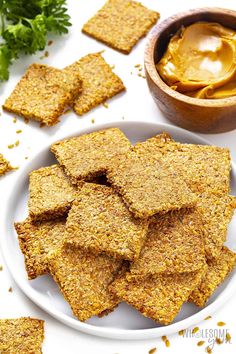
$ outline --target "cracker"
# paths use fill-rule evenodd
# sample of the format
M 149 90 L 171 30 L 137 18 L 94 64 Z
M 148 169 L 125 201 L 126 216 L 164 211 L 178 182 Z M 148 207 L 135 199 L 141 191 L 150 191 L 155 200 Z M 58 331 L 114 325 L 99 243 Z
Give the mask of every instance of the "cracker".
M 164 213 L 173 210 L 177 210 L 186 207 L 192 207 L 196 202 L 196 197 L 191 191 L 186 184 L 183 176 L 180 176 L 179 170 L 163 159 L 160 159 L 160 154 L 155 154 L 156 146 L 154 150 L 147 141 L 138 144 L 127 153 L 120 157 L 110 167 L 107 174 L 108 179 L 114 188 L 120 193 L 130 210 L 136 217 L 147 218 L 157 213 Z M 158 139 L 163 140 L 162 134 Z M 164 135 L 164 140 L 167 138 Z
M 68 67 L 67 66 L 67 71 L 72 73 L 79 74 L 79 75 L 83 81 L 82 91 L 79 95 L 74 101 L 74 109 L 77 114 L 82 115 L 90 110 L 95 107 L 104 102 L 108 99 L 125 90 L 125 87 L 122 81 L 112 70 L 110 66 L 106 62 L 100 53 L 93 53 L 85 56 L 78 61 Z
M 10 96 L 4 103 L 3 108 L 7 111 L 23 116 L 24 118 L 36 120 L 49 126 L 55 125 L 59 121 L 59 117 L 63 114 L 68 105 L 70 105 L 81 90 L 82 85 L 80 77 L 75 73 L 65 70 L 60 70 L 46 65 L 38 64 L 31 64 L 24 75 L 14 89 Z
M 44 321 L 42 320 L 26 317 L 14 319 L 0 319 L 0 354 L 24 354 L 28 353 L 41 354 L 42 352 L 42 345 L 44 338 Z
M 58 165 L 54 165 L 45 167 L 35 170 L 30 173 L 30 183 L 29 188 L 30 196 L 28 205 L 29 207 L 29 214 L 33 220 L 37 220 L 52 219 L 64 215 L 68 212 L 71 205 L 76 196 L 77 191 L 75 187 L 71 184 L 69 179 L 64 173 L 62 167 Z
M 202 276 L 202 271 L 193 272 L 178 274 L 178 273 L 166 275 L 162 274 L 148 277 L 141 281 L 128 281 L 125 276 L 120 276 L 113 282 L 109 288 L 111 292 L 118 296 L 122 300 L 126 302 L 138 310 L 145 316 L 166 325 L 172 322 L 182 307 L 183 303 L 187 301 L 191 292 L 200 283 Z
M 131 265 L 130 271 L 132 277 L 145 277 L 149 275 L 157 275 L 162 272 L 166 274 L 191 272 L 202 268 L 205 264 L 205 260 L 203 224 L 201 216 L 197 210 L 182 210 L 177 212 L 168 213 L 162 216 L 156 217 L 156 223 L 151 225 L 149 229 L 145 244 L 141 252 L 139 259 Z
M 230 179 L 231 161 L 229 149 L 205 145 L 183 144 L 171 140 L 168 135 L 161 139 L 162 135 L 158 135 L 150 139 L 143 143 L 136 144 L 136 150 L 141 151 L 148 148 L 150 153 L 152 153 L 172 165 L 175 169 L 179 169 L 179 173 L 184 177 L 189 188 L 196 193 L 208 193 L 221 196 L 229 193 L 230 189 Z
M 51 150 L 55 155 L 60 164 L 64 167 L 66 173 L 71 179 L 72 183 L 78 183 L 81 179 L 92 180 L 97 176 L 105 174 L 108 167 L 111 163 L 112 158 L 126 152 L 130 149 L 131 145 L 129 141 L 121 131 L 117 128 L 109 128 L 111 129 L 102 130 L 70 139 L 65 140 L 55 143 L 51 146 Z
M 1 176 L 8 172 L 12 170 L 13 168 L 10 163 L 10 162 L 6 160 L 2 154 L 0 152 L 0 176 Z
M 26 221 L 15 223 L 15 228 L 17 232 L 18 236 L 19 244 L 25 260 L 25 265 L 29 280 L 41 275 L 49 273 L 47 257 L 50 252 L 54 251 L 62 245 L 65 228 L 66 219 L 56 219 L 52 221 L 45 221 L 41 222 L 33 223 L 31 219 L 27 217 Z
M 225 279 L 228 275 L 234 268 L 236 264 L 236 254 L 224 246 L 221 251 L 219 257 L 213 260 L 209 260 L 207 270 L 200 284 L 193 291 L 190 296 L 189 301 L 195 304 L 200 307 L 203 307 L 209 299 L 216 289 Z
M 138 258 L 145 239 L 148 227 L 148 221 L 144 221 L 135 219 L 123 202 L 120 196 L 113 191 L 113 189 L 107 186 L 89 183 L 85 183 L 79 192 L 77 198 L 74 202 L 68 216 L 66 224 L 65 242 L 87 250 L 90 250 L 96 253 L 106 253 L 110 255 L 132 261 Z
M 115 260 L 104 255 L 97 255 L 69 246 L 64 246 L 49 256 L 49 265 L 50 271 L 54 279 L 57 283 L 64 297 L 70 305 L 75 316 L 81 321 L 85 321 L 93 316 L 104 314 L 104 311 L 113 309 L 119 302 L 117 297 L 109 293 L 108 288 L 109 284 L 113 281 L 120 268 L 122 265 L 122 261 Z
M 157 12 L 148 9 L 141 4 L 141 3 L 129 0 L 109 0 L 97 13 L 97 14 L 88 21 L 82 28 L 82 32 L 92 37 L 97 40 L 102 42 L 111 47 L 128 55 L 134 46 L 141 38 L 145 36 L 152 26 L 156 23 L 160 16 Z
M 227 229 L 230 222 L 233 216 L 236 205 L 236 198 L 233 196 L 228 196 L 228 195 L 220 197 L 218 196 L 206 194 L 201 194 L 199 198 L 197 205 L 198 210 L 202 213 L 203 222 L 205 226 L 205 233 L 204 237 L 206 257 L 209 259 L 219 257 L 221 252 L 222 247 L 227 237 Z

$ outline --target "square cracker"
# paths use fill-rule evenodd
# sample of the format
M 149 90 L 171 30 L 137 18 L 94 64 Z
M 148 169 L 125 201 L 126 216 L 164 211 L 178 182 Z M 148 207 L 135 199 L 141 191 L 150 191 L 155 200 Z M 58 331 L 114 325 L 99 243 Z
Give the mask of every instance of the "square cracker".
M 82 90 L 78 97 L 75 98 L 73 106 L 74 109 L 77 114 L 82 115 L 98 105 L 126 89 L 122 81 L 112 70 L 110 66 L 106 62 L 100 53 L 92 53 L 94 54 L 89 54 L 82 58 L 78 61 L 71 65 L 66 68 L 68 72 L 79 74 L 79 75 L 83 81 Z
M 0 354 L 24 354 L 28 353 L 41 354 L 42 352 L 42 345 L 44 338 L 44 321 L 42 320 L 26 317 L 14 319 L 0 319 Z
M 205 260 L 203 224 L 201 216 L 198 211 L 189 209 L 176 212 L 168 213 L 164 215 L 155 217 L 156 221 L 154 224 L 150 225 L 145 244 L 138 260 L 131 264 L 130 272 L 132 277 L 145 277 L 149 275 L 157 275 L 162 272 L 166 274 L 191 272 L 202 268 L 205 264 Z
M 157 12 L 148 9 L 141 4 L 141 3 L 130 0 L 109 0 L 97 13 L 97 14 L 88 21 L 82 28 L 82 32 L 100 41 L 113 48 L 126 54 L 130 53 L 130 52 L 139 39 L 145 36 L 151 27 L 156 23 L 160 16 Z
M 129 209 L 136 217 L 147 218 L 157 213 L 165 213 L 172 210 L 177 210 L 186 207 L 191 207 L 195 205 L 197 198 L 188 187 L 184 178 L 177 169 L 168 162 L 160 158 L 160 154 L 155 154 L 156 146 L 154 150 L 148 141 L 137 144 L 125 154 L 121 156 L 109 167 L 107 175 L 108 180 L 123 198 Z M 160 141 L 170 138 L 164 134 L 159 136 Z
M 50 165 L 52 166 L 45 167 L 35 170 L 30 173 L 29 182 L 29 191 L 30 195 L 28 204 L 30 217 L 34 220 L 53 219 L 64 215 L 68 212 L 71 205 L 76 196 L 77 190 L 71 183 L 68 177 L 64 173 L 62 167 L 58 165 Z
M 227 195 L 221 197 L 213 194 L 201 194 L 198 199 L 197 205 L 197 209 L 201 212 L 204 225 L 204 238 L 206 257 L 209 259 L 216 258 L 220 256 L 222 247 L 227 238 L 227 232 L 228 226 L 234 214 L 236 206 L 236 197 Z
M 51 220 L 53 221 L 45 221 L 33 223 L 31 219 L 27 217 L 26 221 L 15 223 L 15 228 L 17 232 L 18 236 L 19 244 L 25 260 L 25 265 L 29 280 L 41 275 L 49 273 L 47 257 L 50 252 L 54 251 L 62 245 L 65 228 L 66 218 Z
M 219 257 L 213 260 L 209 260 L 208 263 L 207 270 L 200 284 L 194 289 L 189 298 L 189 301 L 195 304 L 200 307 L 203 307 L 209 299 L 218 286 L 223 282 L 228 275 L 234 268 L 236 264 L 236 254 L 224 246 L 221 251 Z
M 12 170 L 13 169 L 9 161 L 8 162 L 0 152 L 0 176 L 3 175 L 8 172 Z
M 166 134 L 161 134 L 147 140 L 145 143 L 139 143 L 134 147 L 140 152 L 148 148 L 149 152 L 170 164 L 176 169 L 179 169 L 179 173 L 183 176 L 189 188 L 194 192 L 198 194 L 205 193 L 217 195 L 221 196 L 229 193 L 230 189 L 230 179 L 231 161 L 229 149 L 206 145 L 184 144 L 174 141 Z
M 46 65 L 38 64 L 31 64 L 11 94 L 4 103 L 3 108 L 7 111 L 17 114 L 26 118 L 35 120 L 50 126 L 54 125 L 59 122 L 59 117 L 63 114 L 68 105 L 70 105 L 81 90 L 82 85 L 80 77 L 75 73 L 65 70 L 60 70 Z
M 51 147 L 51 150 L 55 155 L 60 164 L 64 167 L 66 173 L 71 179 L 72 183 L 76 184 L 82 179 L 91 180 L 97 176 L 105 174 L 106 171 L 112 160 L 115 156 L 126 152 L 130 149 L 131 145 L 129 141 L 120 129 L 116 128 L 109 128 L 111 129 L 102 130 L 88 134 L 65 140 L 54 143 Z
M 77 199 L 74 201 L 66 222 L 65 242 L 84 249 L 93 251 L 95 253 L 105 253 L 128 260 L 132 261 L 138 258 L 145 239 L 148 227 L 148 221 L 144 220 L 135 219 L 126 206 L 119 195 L 115 193 L 113 189 L 107 186 L 89 183 L 85 183 L 82 188 L 78 193 Z
M 85 321 L 93 316 L 100 315 L 108 312 L 118 305 L 119 301 L 118 298 L 110 293 L 108 289 L 109 284 L 114 280 L 122 265 L 122 261 L 112 259 L 104 255 L 97 255 L 69 246 L 64 246 L 49 256 L 49 266 L 51 274 L 58 285 L 64 297 L 71 307 L 74 314 L 80 321 Z
M 161 274 L 157 276 L 151 276 L 146 278 L 141 281 L 134 281 L 127 280 L 126 276 L 119 276 L 109 287 L 110 291 L 116 295 L 122 300 L 126 302 L 138 310 L 145 316 L 166 325 L 172 322 L 182 307 L 183 303 L 187 301 L 191 292 L 201 281 L 203 271 L 192 272 L 179 274 L 178 273 L 166 275 L 167 274 Z

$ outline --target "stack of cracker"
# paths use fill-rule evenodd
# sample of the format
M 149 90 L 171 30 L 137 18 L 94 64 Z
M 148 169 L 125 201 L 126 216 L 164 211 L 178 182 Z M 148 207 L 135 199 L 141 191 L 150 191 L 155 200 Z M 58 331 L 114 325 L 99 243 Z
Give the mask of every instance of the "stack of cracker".
M 29 279 L 48 273 L 54 278 L 74 314 L 80 321 L 84 321 L 95 315 L 102 316 L 113 310 L 121 301 L 125 301 L 146 316 L 162 324 L 168 324 L 172 322 L 185 302 L 189 301 L 203 307 L 215 290 L 232 270 L 236 262 L 236 255 L 224 245 L 227 235 L 227 228 L 236 207 L 236 198 L 229 195 L 230 187 L 230 153 L 226 148 L 176 143 L 166 132 L 133 146 L 122 132 L 116 127 L 100 131 L 54 143 L 50 148 L 59 163 L 31 172 L 30 179 L 29 215 L 26 220 L 15 224 Z

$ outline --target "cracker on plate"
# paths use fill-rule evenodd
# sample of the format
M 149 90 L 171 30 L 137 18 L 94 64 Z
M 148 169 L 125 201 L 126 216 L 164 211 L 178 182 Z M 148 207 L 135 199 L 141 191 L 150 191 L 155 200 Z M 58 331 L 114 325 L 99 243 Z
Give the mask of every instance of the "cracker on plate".
M 196 193 L 205 193 L 217 195 L 224 195 L 229 193 L 230 189 L 230 179 L 231 161 L 229 149 L 206 145 L 184 144 L 173 141 L 167 134 L 161 134 L 147 140 L 145 143 L 140 143 L 136 144 L 135 149 L 140 152 L 148 148 L 150 153 L 152 153 L 168 163 L 176 169 L 179 169 L 179 173 L 184 177 L 189 188 Z
M 58 285 L 65 299 L 70 305 L 75 316 L 81 321 L 85 321 L 91 317 L 103 314 L 106 311 L 111 310 L 119 304 L 119 299 L 108 291 L 109 284 L 114 280 L 122 265 L 122 261 L 112 259 L 104 255 L 96 255 L 68 245 L 61 248 L 50 255 L 48 260 L 49 264 L 50 272 Z
M 18 236 L 19 244 L 25 260 L 25 265 L 29 280 L 41 275 L 49 273 L 47 258 L 49 253 L 55 250 L 62 245 L 65 228 L 66 218 L 57 219 L 50 221 L 45 221 L 33 223 L 29 217 L 24 221 L 15 223 L 15 228 L 17 232 Z
M 189 209 L 165 214 L 164 215 L 155 217 L 155 223 L 150 225 L 147 237 L 139 259 L 132 264 L 130 270 L 131 274 L 130 275 L 134 277 L 145 277 L 149 275 L 157 275 L 161 273 L 169 274 L 191 272 L 200 269 L 205 266 L 204 235 L 202 218 L 198 211 Z
M 210 260 L 208 262 L 207 270 L 200 284 L 194 289 L 189 298 L 189 301 L 195 304 L 200 307 L 203 307 L 209 299 L 218 286 L 223 282 L 228 275 L 234 268 L 236 264 L 236 254 L 224 246 L 222 249 L 220 254 L 218 258 Z
M 119 195 L 111 188 L 107 186 L 89 183 L 85 183 L 79 192 L 76 200 L 74 201 L 66 222 L 65 242 L 74 245 L 83 249 L 90 250 L 96 253 L 105 253 L 128 260 L 132 261 L 138 258 L 145 239 L 148 227 L 148 221 L 137 219 L 131 214 Z
M 157 213 L 165 213 L 172 210 L 177 210 L 186 207 L 191 207 L 195 205 L 197 198 L 190 190 L 185 182 L 185 177 L 180 175 L 179 170 L 174 167 L 170 162 L 160 158 L 160 154 L 155 153 L 156 148 L 151 147 L 149 140 L 136 145 L 125 154 L 121 156 L 109 167 L 107 175 L 109 181 L 112 185 L 123 198 L 130 210 L 136 217 L 147 218 Z M 162 134 L 159 138 L 161 142 L 169 138 Z
M 111 128 L 99 131 L 54 143 L 51 147 L 51 150 L 55 155 L 60 164 L 64 167 L 66 173 L 71 179 L 72 183 L 77 183 L 82 179 L 91 180 L 100 175 L 104 174 L 111 163 L 112 158 L 126 152 L 130 149 L 131 145 L 129 141 L 120 129 L 116 128 Z
M 38 64 L 31 64 L 11 94 L 4 103 L 3 108 L 7 111 L 17 114 L 26 118 L 35 120 L 50 126 L 54 125 L 59 122 L 59 117 L 63 114 L 68 105 L 72 104 L 73 100 L 79 93 L 82 87 L 81 80 L 78 74 L 65 70 L 60 70 L 46 65 Z
M 108 0 L 104 6 L 84 25 L 82 31 L 86 34 L 104 43 L 113 48 L 126 54 L 130 53 L 130 52 L 139 39 L 145 36 L 151 27 L 156 23 L 160 16 L 157 12 L 148 9 L 138 2 L 130 0 Z
M 29 213 L 32 219 L 37 220 L 52 219 L 64 215 L 68 212 L 71 205 L 76 196 L 77 191 L 63 171 L 62 167 L 58 165 L 50 165 L 52 166 L 45 167 L 35 170 L 30 173 L 29 182 L 29 192 L 30 194 L 28 206 L 29 206 Z
M 12 170 L 13 168 L 10 163 L 10 162 L 6 160 L 2 154 L 0 152 L 0 176 L 3 175 L 8 172 Z
M 121 275 L 111 284 L 109 288 L 111 292 L 118 296 L 122 300 L 126 302 L 138 310 L 145 316 L 166 325 L 172 322 L 182 307 L 183 303 L 187 301 L 191 292 L 201 281 L 203 271 L 199 270 L 194 272 L 169 274 L 161 274 L 157 276 L 151 276 L 146 278 L 141 281 L 127 280 L 126 276 Z
M 41 354 L 42 352 L 42 345 L 44 338 L 44 321 L 42 320 L 26 317 L 11 319 L 0 319 L 0 354 L 24 354 L 28 353 Z
M 203 221 L 205 228 L 204 237 L 206 257 L 209 259 L 218 257 L 220 256 L 222 247 L 227 237 L 227 229 L 236 208 L 236 197 L 227 195 L 220 197 L 213 194 L 201 194 L 198 199 L 197 205 L 197 209 L 201 212 Z
M 108 65 L 100 53 L 93 53 L 85 56 L 78 61 L 71 65 L 66 68 L 68 72 L 74 73 L 79 75 L 83 81 L 82 90 L 78 97 L 75 98 L 73 106 L 76 113 L 82 115 L 98 105 L 104 102 L 108 99 L 111 98 L 125 89 L 125 87 L 122 81 L 112 70 L 109 64 Z

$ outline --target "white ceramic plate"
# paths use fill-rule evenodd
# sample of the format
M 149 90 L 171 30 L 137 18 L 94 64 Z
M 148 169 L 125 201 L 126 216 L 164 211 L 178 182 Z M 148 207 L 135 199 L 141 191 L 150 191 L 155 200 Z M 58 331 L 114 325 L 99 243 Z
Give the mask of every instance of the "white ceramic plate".
M 4 257 L 11 273 L 18 285 L 22 290 L 32 301 L 57 319 L 70 326 L 78 330 L 94 335 L 111 338 L 126 339 L 144 339 L 156 337 L 172 333 L 195 324 L 203 319 L 225 303 L 229 297 L 236 289 L 236 273 L 231 274 L 225 283 L 220 286 L 209 302 L 208 306 L 203 309 L 198 308 L 192 304 L 185 304 L 173 324 L 166 326 L 158 325 L 153 321 L 144 317 L 131 307 L 124 303 L 120 304 L 114 312 L 103 318 L 94 317 L 85 323 L 81 322 L 74 317 L 69 306 L 64 300 L 57 286 L 50 276 L 42 276 L 32 281 L 28 281 L 24 266 L 24 261 L 19 247 L 16 233 L 13 226 L 13 222 L 23 220 L 27 214 L 28 184 L 28 176 L 29 172 L 40 167 L 50 165 L 56 161 L 50 151 L 49 146 L 47 146 L 36 154 L 26 167 L 25 166 L 15 180 L 6 210 L 5 218 L 4 233 L 1 237 L 2 246 Z M 155 123 L 137 122 L 133 121 L 127 122 L 121 122 L 101 125 L 84 130 L 79 131 L 77 135 L 88 133 L 93 131 L 110 127 L 119 127 L 133 143 L 144 140 L 161 132 L 166 131 L 176 140 L 185 143 L 204 144 L 208 144 L 206 141 L 194 134 L 179 128 L 168 125 Z M 231 248 L 235 248 L 234 234 L 233 229 L 236 225 L 236 218 L 234 218 L 229 228 L 227 245 Z M 236 195 L 236 168 L 233 164 L 232 169 L 232 194 Z M 61 136 L 61 139 L 71 137 L 69 136 Z

